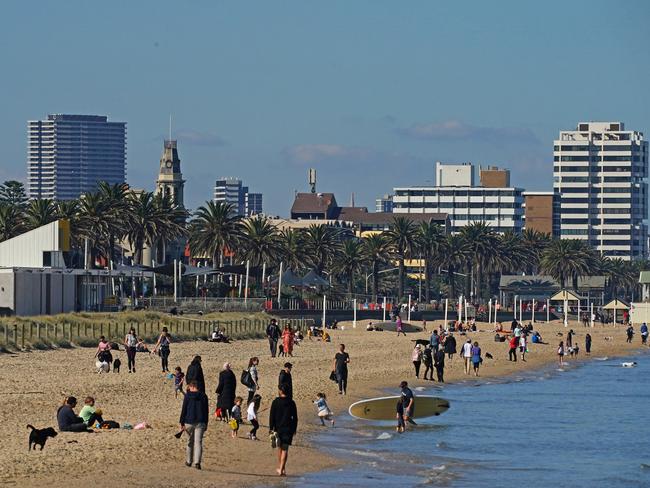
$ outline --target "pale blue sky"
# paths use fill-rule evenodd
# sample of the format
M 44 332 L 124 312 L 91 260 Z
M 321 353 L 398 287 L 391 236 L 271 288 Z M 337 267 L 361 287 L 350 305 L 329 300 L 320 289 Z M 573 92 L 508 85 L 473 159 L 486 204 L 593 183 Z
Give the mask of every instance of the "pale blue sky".
M 215 178 L 238 175 L 255 191 L 264 192 L 265 211 L 286 216 L 295 190 L 307 190 L 307 171 L 312 165 L 318 169 L 319 191 L 334 191 L 340 203 L 347 203 L 353 191 L 357 202 L 374 208 L 374 199 L 396 186 L 432 184 L 434 161 L 466 161 L 510 167 L 515 185 L 536 190 L 552 189 L 552 141 L 560 130 L 572 129 L 580 120 L 619 120 L 650 135 L 650 1 L 453 1 L 347 1 L 222 2 L 212 1 L 30 2 L 10 0 L 3 2 L 0 35 L 0 130 L 3 153 L 0 162 L 0 179 L 26 179 L 26 121 L 55 113 L 103 114 L 128 123 L 128 183 L 152 190 L 171 112 L 186 184 L 186 204 L 193 208 L 211 197 Z

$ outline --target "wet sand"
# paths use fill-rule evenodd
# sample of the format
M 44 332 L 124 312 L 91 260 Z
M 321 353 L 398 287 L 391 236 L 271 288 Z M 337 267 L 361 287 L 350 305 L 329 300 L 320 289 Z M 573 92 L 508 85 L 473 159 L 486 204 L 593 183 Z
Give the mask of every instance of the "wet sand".
M 270 358 L 266 340 L 249 340 L 225 344 L 190 342 L 171 344 L 170 369 L 178 365 L 185 371 L 194 354 L 201 354 L 210 404 L 214 410 L 217 376 L 224 362 L 230 362 L 238 379 L 250 356 L 258 356 L 262 401 L 258 443 L 245 438 L 250 426 L 244 423 L 237 439 L 231 439 L 229 426 L 211 419 L 204 441 L 203 471 L 184 467 L 185 438 L 175 440 L 182 398 L 174 399 L 173 382 L 161 374 L 159 358 L 138 353 L 136 374 L 128 374 L 125 352 L 117 353 L 122 362 L 122 373 L 96 374 L 94 366 L 94 349 L 80 348 L 0 354 L 0 483 L 9 486 L 59 486 L 100 481 L 108 486 L 265 486 L 280 481 L 275 475 L 276 457 L 268 442 L 268 408 L 276 393 L 277 377 L 286 358 Z M 294 395 L 299 409 L 299 432 L 290 451 L 288 476 L 330 468 L 343 461 L 324 454 L 313 444 L 314 434 L 321 429 L 312 402 L 319 391 L 325 392 L 335 413 L 342 414 L 353 401 L 378 395 L 382 389 L 393 388 L 397 395 L 399 381 L 406 378 L 413 387 L 431 385 L 431 381 L 415 380 L 411 357 L 414 339 L 428 339 L 429 332 L 414 333 L 397 338 L 395 332 L 365 332 L 366 322 L 359 322 L 356 329 L 343 322 L 344 330 L 331 331 L 332 343 L 306 340 L 294 349 L 293 366 Z M 114 430 L 90 434 L 62 433 L 48 441 L 44 452 L 27 452 L 28 422 L 40 428 L 56 425 L 55 411 L 66 395 L 75 395 L 81 403 L 86 395 L 94 396 L 106 419 L 134 424 L 146 420 L 153 428 L 143 431 Z M 491 353 L 495 359 L 485 359 L 480 372 L 482 378 L 502 376 L 555 363 L 558 342 L 567 330 L 560 323 L 542 324 L 537 327 L 547 344 L 530 344 L 526 362 L 508 362 L 507 343 L 495 343 L 491 326 L 479 324 L 480 331 L 468 336 L 480 343 L 483 353 Z M 591 357 L 630 355 L 640 348 L 640 336 L 636 335 L 632 344 L 626 344 L 625 330 L 622 326 L 588 329 L 573 323 L 574 340 L 581 348 L 578 360 L 585 360 L 584 337 L 588 331 L 593 337 Z M 328 379 L 339 342 L 344 342 L 351 357 L 348 396 L 337 395 L 337 386 Z M 445 378 L 448 383 L 475 378 L 464 374 L 461 358 L 457 356 L 446 363 Z M 245 397 L 247 390 L 238 384 L 238 394 Z M 459 348 L 466 338 L 455 334 Z

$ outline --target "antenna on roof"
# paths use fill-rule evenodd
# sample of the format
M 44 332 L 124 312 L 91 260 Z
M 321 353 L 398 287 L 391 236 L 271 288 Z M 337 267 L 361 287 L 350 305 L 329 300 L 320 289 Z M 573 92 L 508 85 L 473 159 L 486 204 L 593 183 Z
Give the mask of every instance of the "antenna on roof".
M 353 207 L 355 206 L 354 199 L 354 192 L 351 193 L 350 206 Z
M 169 136 L 168 140 L 171 141 L 172 139 L 172 115 L 170 112 L 169 119 Z
M 314 168 L 310 168 L 308 174 L 309 184 L 311 188 L 311 192 L 312 194 L 316 193 L 316 171 Z

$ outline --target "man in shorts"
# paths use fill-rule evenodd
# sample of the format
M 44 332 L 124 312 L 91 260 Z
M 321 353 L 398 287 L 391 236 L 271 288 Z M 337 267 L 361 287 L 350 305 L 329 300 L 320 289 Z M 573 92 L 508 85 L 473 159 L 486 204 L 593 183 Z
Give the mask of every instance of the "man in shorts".
M 286 476 L 286 464 L 288 457 L 288 449 L 297 430 L 298 419 L 296 403 L 287 395 L 287 384 L 280 384 L 279 391 L 279 396 L 272 402 L 269 417 L 269 432 L 275 432 L 277 439 L 278 458 L 279 466 L 276 472 L 281 476 Z
M 400 383 L 401 393 L 401 398 L 403 409 L 404 429 L 406 426 L 406 422 L 407 422 L 413 425 L 417 425 L 412 419 L 414 411 L 414 395 L 412 391 L 408 386 L 408 384 L 405 380 Z

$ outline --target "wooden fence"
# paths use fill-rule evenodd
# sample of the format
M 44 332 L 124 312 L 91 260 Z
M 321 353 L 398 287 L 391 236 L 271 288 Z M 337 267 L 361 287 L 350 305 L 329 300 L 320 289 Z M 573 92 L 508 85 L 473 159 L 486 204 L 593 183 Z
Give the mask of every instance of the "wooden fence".
M 150 341 L 155 340 L 163 327 L 166 327 L 171 335 L 185 340 L 207 339 L 213 330 L 218 327 L 229 337 L 236 339 L 242 337 L 247 338 L 257 334 L 264 334 L 269 321 L 260 319 L 246 319 L 225 321 L 215 320 L 199 320 L 188 319 L 169 322 L 154 321 L 146 322 L 132 322 L 74 323 L 68 322 L 54 324 L 50 323 L 28 322 L 6 323 L 0 324 L 0 344 L 18 349 L 24 349 L 35 344 L 60 344 L 65 343 L 86 345 L 90 342 L 95 342 L 103 335 L 108 341 L 121 343 L 131 327 L 135 328 L 137 336 Z M 304 330 L 312 324 L 313 319 L 277 319 L 281 328 L 288 323 L 295 330 Z

